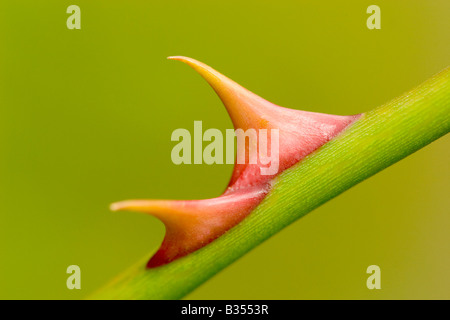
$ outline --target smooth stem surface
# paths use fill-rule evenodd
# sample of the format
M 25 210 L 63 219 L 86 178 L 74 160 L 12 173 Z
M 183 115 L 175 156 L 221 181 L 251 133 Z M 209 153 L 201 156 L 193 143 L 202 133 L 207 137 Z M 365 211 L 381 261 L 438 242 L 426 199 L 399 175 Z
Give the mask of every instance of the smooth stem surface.
M 180 299 L 205 281 L 262 242 L 294 221 L 356 184 L 414 152 L 449 132 L 450 128 L 450 67 L 417 88 L 390 102 L 365 114 L 341 134 L 277 177 L 270 192 L 260 205 L 243 221 L 215 241 L 192 254 L 161 267 L 145 270 L 145 264 L 149 257 L 89 298 L 98 299 Z

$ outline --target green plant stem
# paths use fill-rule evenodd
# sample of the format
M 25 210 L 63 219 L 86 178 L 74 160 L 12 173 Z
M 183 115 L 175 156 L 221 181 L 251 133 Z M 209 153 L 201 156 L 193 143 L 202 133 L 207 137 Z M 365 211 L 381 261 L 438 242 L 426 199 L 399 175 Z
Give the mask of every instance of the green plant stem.
M 294 166 L 280 174 L 273 182 L 271 191 L 258 207 L 244 220 L 215 241 L 192 254 L 161 267 L 150 269 L 144 268 L 148 257 L 90 298 L 97 299 L 178 299 L 183 297 L 205 281 L 265 240 L 288 225 L 349 188 L 414 152 L 449 132 L 450 128 L 450 67 L 423 84 L 400 97 L 380 107 L 366 113 L 345 131 Z

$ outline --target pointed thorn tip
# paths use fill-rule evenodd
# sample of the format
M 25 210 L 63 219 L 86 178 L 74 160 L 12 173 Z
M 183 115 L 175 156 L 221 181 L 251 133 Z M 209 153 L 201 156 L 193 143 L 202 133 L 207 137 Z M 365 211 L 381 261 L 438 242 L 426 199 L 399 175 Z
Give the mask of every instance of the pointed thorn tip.
M 120 203 L 112 203 L 109 207 L 110 210 L 114 212 L 119 211 L 121 208 L 119 204 Z
M 189 60 L 189 58 L 182 56 L 170 56 L 166 58 L 169 60 L 173 60 L 184 61 Z

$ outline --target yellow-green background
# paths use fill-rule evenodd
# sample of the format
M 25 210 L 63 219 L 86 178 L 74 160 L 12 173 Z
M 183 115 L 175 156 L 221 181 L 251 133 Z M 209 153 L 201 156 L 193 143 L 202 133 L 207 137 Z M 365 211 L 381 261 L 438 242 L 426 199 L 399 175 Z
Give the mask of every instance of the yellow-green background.
M 326 113 L 353 114 L 369 110 L 409 90 L 450 64 L 450 2 L 446 0 L 396 1 L 388 0 L 366 1 L 99 1 L 24 1 L 2 0 L 0 4 L 0 299 L 82 299 L 157 247 L 164 234 L 164 226 L 153 217 L 132 213 L 112 213 L 107 209 L 110 202 L 131 198 L 205 198 L 220 195 L 227 183 L 232 167 L 224 165 L 174 165 L 171 161 L 171 132 L 178 127 L 192 129 L 194 120 L 203 120 L 204 128 L 231 129 L 231 122 L 214 93 L 194 71 L 181 63 L 165 60 L 168 55 L 186 55 L 207 63 L 263 97 L 282 106 Z M 444 138 L 346 192 L 284 230 L 203 285 L 187 297 L 194 299 L 311 299 L 450 298 L 449 136 Z M 66 267 L 72 264 L 80 265 L 82 272 L 82 290 L 67 290 L 66 285 Z M 372 264 L 380 265 L 382 274 L 382 290 L 366 289 L 366 267 Z M 381 6 L 382 30 L 368 30 L 366 9 L 371 3 Z M 73 3 L 81 7 L 82 30 L 68 30 L 66 8 Z

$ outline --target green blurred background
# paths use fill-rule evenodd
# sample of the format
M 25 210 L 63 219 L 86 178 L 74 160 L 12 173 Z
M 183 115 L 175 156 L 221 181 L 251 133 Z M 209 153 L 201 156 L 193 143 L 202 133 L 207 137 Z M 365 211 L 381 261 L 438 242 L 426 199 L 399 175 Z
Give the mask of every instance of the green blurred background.
M 107 208 L 111 202 L 132 198 L 206 198 L 220 195 L 227 183 L 233 167 L 226 165 L 173 165 L 170 156 L 172 131 L 177 128 L 192 129 L 194 120 L 203 120 L 203 128 L 231 128 L 232 124 L 219 100 L 201 77 L 183 63 L 165 60 L 168 55 L 186 55 L 205 62 L 268 100 L 286 107 L 336 114 L 354 114 L 369 110 L 399 95 L 424 81 L 450 63 L 450 4 L 449 0 L 393 1 L 191 1 L 24 1 L 2 0 L 0 4 L 0 299 L 76 299 L 85 297 L 156 248 L 164 236 L 164 226 L 153 217 L 135 213 L 111 213 Z M 336 198 L 287 228 L 220 273 L 187 297 L 193 299 L 361 299 L 450 298 L 449 136 L 446 136 Z M 367 290 L 365 269 L 373 263 L 381 267 L 381 290 Z M 81 266 L 81 290 L 68 290 L 66 269 L 71 263 Z M 68 30 L 66 9 L 71 3 L 81 7 L 81 30 Z M 371 3 L 381 7 L 381 30 L 368 30 L 366 9 Z

